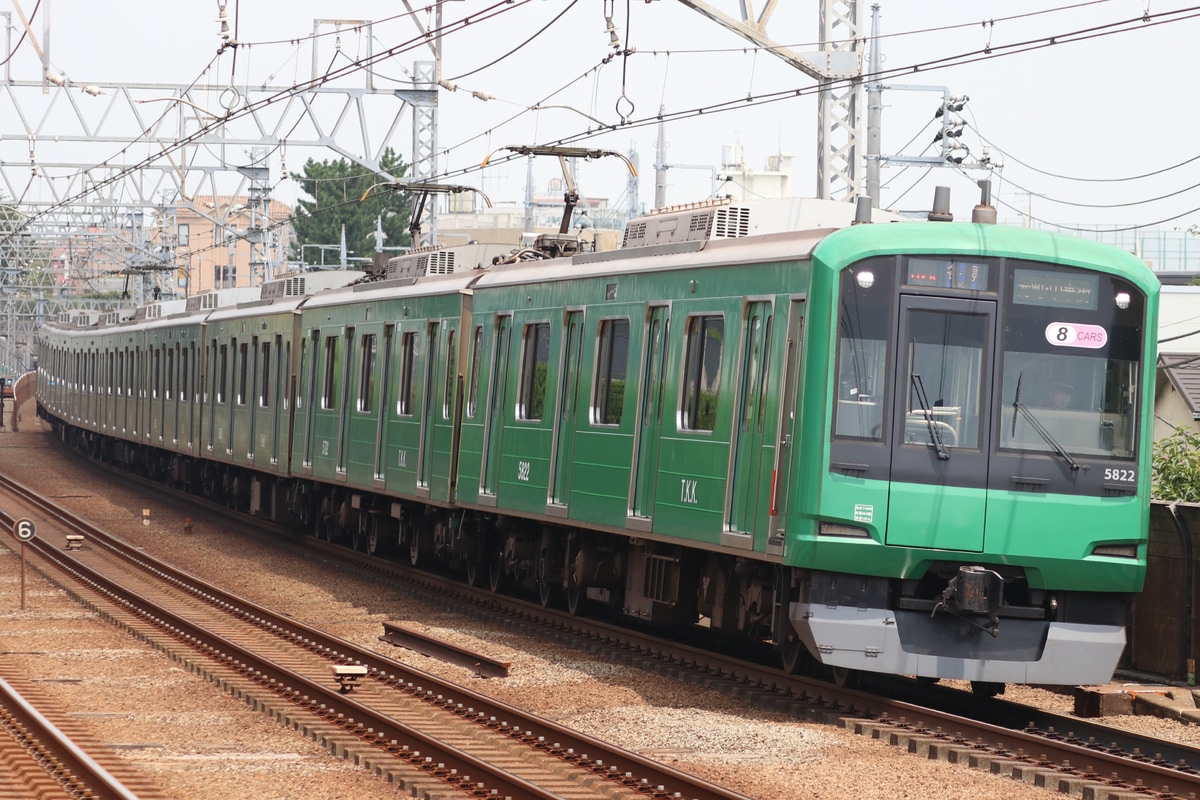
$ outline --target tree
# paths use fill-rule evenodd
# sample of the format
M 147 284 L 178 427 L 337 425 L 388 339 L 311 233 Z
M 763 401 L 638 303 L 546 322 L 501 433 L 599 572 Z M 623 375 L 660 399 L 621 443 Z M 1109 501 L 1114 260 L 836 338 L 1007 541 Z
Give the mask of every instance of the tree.
M 1200 502 L 1200 436 L 1178 426 L 1171 436 L 1161 439 L 1154 444 L 1152 468 L 1152 497 L 1168 501 Z
M 383 153 L 378 173 L 345 159 L 318 162 L 310 158 L 305 164 L 303 175 L 293 172 L 291 176 L 311 200 L 300 199 L 294 213 L 293 228 L 296 234 L 295 257 L 302 257 L 301 245 L 339 246 L 345 224 L 346 246 L 355 259 L 371 259 L 375 250 L 376 219 L 381 218 L 385 238 L 384 247 L 408 246 L 411 238 L 408 233 L 413 204 L 409 193 L 388 191 L 384 186 L 375 187 L 365 199 L 359 200 L 372 186 L 403 177 L 407 168 L 391 147 Z M 307 253 L 309 261 L 320 263 L 320 258 Z

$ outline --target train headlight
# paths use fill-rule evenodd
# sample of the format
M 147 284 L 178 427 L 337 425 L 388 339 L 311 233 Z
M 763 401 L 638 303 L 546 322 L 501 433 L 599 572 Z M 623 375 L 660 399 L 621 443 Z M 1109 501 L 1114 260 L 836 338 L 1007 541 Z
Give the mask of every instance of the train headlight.
M 1115 297 L 1115 302 L 1119 309 L 1124 310 L 1128 308 L 1131 302 L 1131 295 L 1127 292 L 1118 292 Z
M 1092 555 L 1115 557 L 1134 559 L 1137 557 L 1137 545 L 1113 545 L 1098 545 L 1093 548 Z
M 864 289 L 869 289 L 873 285 L 875 278 L 874 273 L 868 270 L 863 270 L 856 274 L 855 279 L 858 286 Z
M 818 529 L 818 534 L 824 536 L 848 537 L 853 538 L 870 538 L 869 531 L 861 527 L 829 522 L 820 522 Z

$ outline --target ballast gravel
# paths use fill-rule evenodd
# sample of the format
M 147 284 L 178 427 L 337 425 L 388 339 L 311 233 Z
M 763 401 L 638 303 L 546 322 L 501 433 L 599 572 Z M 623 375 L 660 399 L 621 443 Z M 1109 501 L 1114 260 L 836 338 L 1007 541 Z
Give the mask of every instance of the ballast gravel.
M 1015 800 L 1045 800 L 1063 795 L 982 771 L 916 756 L 831 725 L 802 722 L 746 705 L 738 699 L 619 664 L 591 660 L 579 652 L 451 613 L 402 589 L 388 589 L 231 534 L 223 525 L 195 519 L 185 534 L 185 512 L 113 476 L 102 476 L 57 446 L 25 404 L 21 432 L 0 431 L 0 470 L 171 563 L 251 599 L 422 669 L 761 800 L 857 800 L 862 797 L 929 799 L 1003 796 Z M 0 660 L 35 677 L 49 695 L 119 753 L 157 780 L 166 796 L 183 800 L 371 800 L 401 796 L 396 787 L 334 756 L 301 735 L 272 721 L 81 607 L 32 568 L 26 570 L 26 609 L 20 610 L 19 545 L 5 533 L 0 538 Z M 508 679 L 479 679 L 462 669 L 378 641 L 384 620 L 410 626 L 511 663 Z M 1194 728 L 1155 718 L 1121 718 L 1105 721 L 1199 744 Z M 1016 686 L 1005 696 L 1019 702 L 1070 707 L 1070 698 Z

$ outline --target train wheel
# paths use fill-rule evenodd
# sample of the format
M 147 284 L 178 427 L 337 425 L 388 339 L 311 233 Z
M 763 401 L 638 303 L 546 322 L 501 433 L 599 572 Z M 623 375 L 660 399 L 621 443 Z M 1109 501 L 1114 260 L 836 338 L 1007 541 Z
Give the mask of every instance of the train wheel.
M 422 555 L 421 550 L 420 536 L 418 531 L 412 530 L 409 543 L 409 554 L 410 564 L 415 567 L 419 564 Z
M 572 585 L 565 590 L 567 610 L 572 616 L 583 616 L 586 612 L 587 602 L 586 589 L 578 586 Z
M 991 699 L 1003 693 L 1005 688 L 1005 684 L 999 682 L 977 681 L 971 681 L 971 686 L 972 692 L 975 696 L 986 699 Z
M 580 556 L 580 549 L 577 539 L 572 539 L 569 544 L 567 561 L 564 568 L 567 570 L 565 595 L 568 612 L 574 616 L 581 616 L 585 613 L 587 602 L 586 587 L 581 585 L 578 564 Z
M 480 586 L 482 575 L 481 565 L 473 557 L 469 557 L 465 560 L 466 580 L 469 586 L 474 587 Z
M 333 536 L 332 529 L 334 525 L 332 519 L 322 516 L 317 522 L 315 531 L 317 539 L 323 541 L 332 541 Z
M 538 560 L 536 570 L 536 580 L 540 604 L 544 607 L 549 607 L 557 603 L 559 587 L 547 575 L 549 568 L 547 561 L 548 554 L 543 554 Z
M 838 687 L 850 689 L 854 688 L 859 684 L 860 675 L 858 671 L 844 667 L 831 667 L 832 674 L 834 682 Z
M 375 516 L 367 512 L 360 515 L 358 523 L 352 536 L 352 546 L 354 550 L 372 555 L 376 553 L 378 542 L 378 529 Z
M 492 593 L 498 593 L 504 588 L 505 580 L 504 570 L 503 551 L 498 545 L 493 551 L 488 561 L 488 567 L 489 587 Z
M 782 667 L 785 671 L 791 674 L 802 674 L 808 672 L 813 660 L 806 647 L 793 630 L 779 644 Z

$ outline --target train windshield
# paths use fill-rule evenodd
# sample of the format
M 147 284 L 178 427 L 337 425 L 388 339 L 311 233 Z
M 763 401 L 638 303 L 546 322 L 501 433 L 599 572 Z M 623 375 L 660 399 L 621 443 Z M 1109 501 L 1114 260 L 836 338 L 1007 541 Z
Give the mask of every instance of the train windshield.
M 1048 265 L 1012 263 L 1007 276 L 1007 319 L 1002 343 L 999 447 L 1017 450 L 1055 452 L 1058 447 L 1074 455 L 1133 459 L 1136 450 L 1142 321 L 1143 317 L 1141 294 L 1110 276 Z
M 988 482 L 996 457 L 1018 459 L 1033 453 L 1080 465 L 1079 459 L 1134 459 L 1138 447 L 1145 298 L 1133 285 L 1101 272 L 1013 259 L 989 259 L 971 263 L 925 256 L 873 258 L 841 272 L 833 413 L 834 461 L 859 474 L 887 469 L 894 479 L 924 482 L 928 456 L 947 463 L 951 471 L 937 480 L 979 486 Z

